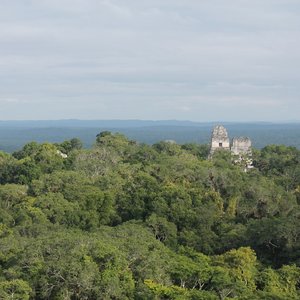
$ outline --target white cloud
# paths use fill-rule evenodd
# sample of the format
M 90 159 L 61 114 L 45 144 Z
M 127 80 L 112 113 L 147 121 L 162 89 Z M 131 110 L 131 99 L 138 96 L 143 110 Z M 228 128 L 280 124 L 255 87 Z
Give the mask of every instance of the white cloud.
M 28 101 L 23 99 L 15 98 L 7 98 L 3 97 L 5 98 L 0 98 L 0 103 L 5 104 L 23 104 L 28 103 Z

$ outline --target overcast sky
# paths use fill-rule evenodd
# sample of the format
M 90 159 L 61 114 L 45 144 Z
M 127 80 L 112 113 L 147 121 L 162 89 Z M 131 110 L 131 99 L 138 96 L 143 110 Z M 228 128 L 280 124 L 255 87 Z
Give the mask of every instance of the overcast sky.
M 300 0 L 100 0 L 0 0 L 0 119 L 151 119 L 155 120 L 168 119 L 203 121 L 275 121 L 300 120 Z

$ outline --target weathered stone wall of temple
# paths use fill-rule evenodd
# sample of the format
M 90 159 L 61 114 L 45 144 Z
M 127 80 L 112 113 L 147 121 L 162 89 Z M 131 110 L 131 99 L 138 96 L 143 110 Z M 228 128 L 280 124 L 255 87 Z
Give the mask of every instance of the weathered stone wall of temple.
M 219 125 L 217 126 L 215 126 L 212 133 L 211 142 L 211 155 L 215 151 L 219 149 L 231 150 L 230 149 L 230 142 L 229 137 L 227 131 L 223 126 Z
M 251 150 L 252 144 L 251 140 L 247 137 L 235 137 L 237 138 L 233 138 L 231 149 L 232 153 L 235 155 L 251 154 Z

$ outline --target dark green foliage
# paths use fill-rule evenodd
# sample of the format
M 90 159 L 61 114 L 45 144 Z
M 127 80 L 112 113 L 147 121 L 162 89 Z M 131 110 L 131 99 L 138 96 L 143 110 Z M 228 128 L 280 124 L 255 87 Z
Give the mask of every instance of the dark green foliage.
M 82 144 L 77 138 L 58 144 L 45 144 L 30 143 L 11 155 L 0 152 L 0 299 L 121 299 L 151 300 L 162 299 L 188 299 L 192 300 L 209 299 L 299 299 L 300 258 L 300 151 L 294 147 L 268 146 L 254 153 L 255 169 L 245 173 L 242 167 L 233 164 L 230 153 L 221 151 L 208 161 L 208 146 L 192 144 L 179 145 L 172 142 L 160 142 L 151 146 L 128 140 L 124 135 L 107 132 L 98 133 L 95 145 L 90 149 L 82 149 Z
M 56 144 L 56 145 L 61 152 L 66 154 L 70 154 L 71 152 L 75 150 L 79 150 L 82 149 L 83 145 L 81 141 L 77 138 L 73 138 L 73 139 L 66 141 L 62 142 L 64 143 Z

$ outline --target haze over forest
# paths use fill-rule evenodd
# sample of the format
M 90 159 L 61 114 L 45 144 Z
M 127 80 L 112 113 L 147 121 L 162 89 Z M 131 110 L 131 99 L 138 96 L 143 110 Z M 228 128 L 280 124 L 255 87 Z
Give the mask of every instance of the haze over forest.
M 150 121 L 128 120 L 92 120 L 88 121 L 78 120 L 60 120 L 56 121 L 5 121 L 0 122 L 0 150 L 11 152 L 18 150 L 27 143 L 32 141 L 43 142 L 61 142 L 76 137 L 83 141 L 84 147 L 91 147 L 95 140 L 96 135 L 100 132 L 105 130 L 122 133 L 132 139 L 142 143 L 153 144 L 165 140 L 173 140 L 180 144 L 187 143 L 208 144 L 210 141 L 210 136 L 212 128 L 216 123 L 204 123 L 185 121 Z M 287 146 L 294 146 L 300 148 L 300 123 L 286 123 L 282 124 L 270 123 L 233 123 L 225 122 L 224 124 L 228 128 L 231 138 L 238 136 L 248 136 L 252 138 L 254 148 L 261 148 L 269 144 L 283 144 Z

